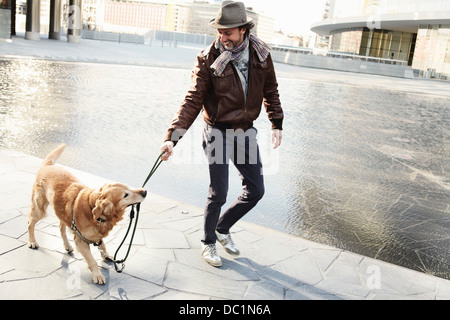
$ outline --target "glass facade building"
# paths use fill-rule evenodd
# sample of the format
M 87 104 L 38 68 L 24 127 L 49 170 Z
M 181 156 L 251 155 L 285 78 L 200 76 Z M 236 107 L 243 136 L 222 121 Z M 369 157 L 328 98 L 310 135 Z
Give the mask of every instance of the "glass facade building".
M 329 0 L 328 18 L 313 25 L 311 30 L 323 36 L 330 36 L 329 51 L 336 52 L 404 61 L 418 71 L 422 76 L 442 78 L 450 78 L 450 0 Z

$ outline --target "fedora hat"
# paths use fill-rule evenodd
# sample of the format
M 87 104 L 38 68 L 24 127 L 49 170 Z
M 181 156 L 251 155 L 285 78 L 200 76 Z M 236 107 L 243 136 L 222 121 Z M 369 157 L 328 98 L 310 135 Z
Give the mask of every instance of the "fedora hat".
M 213 19 L 209 22 L 210 26 L 219 29 L 223 29 L 234 28 L 242 26 L 253 21 L 253 19 L 247 16 L 245 6 L 243 2 L 223 1 L 221 6 L 215 19 Z

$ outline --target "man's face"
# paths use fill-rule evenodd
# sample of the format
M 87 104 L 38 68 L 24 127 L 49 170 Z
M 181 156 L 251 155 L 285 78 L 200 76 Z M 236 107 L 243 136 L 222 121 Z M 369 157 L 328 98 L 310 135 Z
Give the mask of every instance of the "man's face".
M 230 28 L 228 29 L 217 29 L 217 30 L 219 34 L 219 38 L 221 42 L 224 46 L 226 50 L 230 50 L 238 46 L 243 42 L 246 29 L 244 28 L 241 29 L 237 28 Z

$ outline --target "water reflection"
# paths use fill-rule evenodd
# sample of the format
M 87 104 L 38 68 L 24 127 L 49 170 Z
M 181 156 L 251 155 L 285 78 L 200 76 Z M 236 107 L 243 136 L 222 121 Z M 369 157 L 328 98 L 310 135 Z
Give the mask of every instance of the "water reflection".
M 62 93 L 61 87 L 55 83 L 56 66 L 48 68 L 44 68 L 30 60 L 23 61 L 13 61 L 3 64 L 1 72 L 2 78 L 0 82 L 1 94 L 1 101 L 0 112 L 2 116 L 0 120 L 2 130 L 0 137 L 3 145 L 7 146 L 10 139 L 15 140 L 24 139 L 30 145 L 35 145 L 42 141 L 43 137 L 50 137 L 54 131 L 64 131 L 67 125 L 60 122 L 59 117 L 66 112 L 65 106 L 70 106 L 70 103 L 51 103 L 55 100 L 67 99 Z
M 325 97 L 336 97 L 332 85 L 312 84 L 306 90 L 309 102 L 302 106 L 297 119 L 301 137 L 289 147 L 296 153 L 293 157 L 302 173 L 289 181 L 292 192 L 293 208 L 289 223 L 292 232 L 302 230 L 302 236 L 324 243 L 332 243 L 341 248 L 352 250 L 356 248 L 370 256 L 448 277 L 449 238 L 450 214 L 447 207 L 449 199 L 448 171 L 449 167 L 448 131 L 450 116 L 443 100 L 433 97 L 426 98 L 399 93 L 373 91 L 350 88 L 335 85 L 339 99 L 330 99 Z
M 450 116 L 446 99 L 436 96 L 423 96 L 368 87 L 306 81 L 294 78 L 279 79 L 281 97 L 286 115 L 283 145 L 280 154 L 277 174 L 266 176 L 266 196 L 246 220 L 313 240 L 450 279 L 448 262 L 450 255 L 449 158 Z M 157 155 L 165 130 L 185 93 L 189 84 L 190 70 L 184 70 L 131 66 L 52 62 L 24 59 L 0 61 L 0 146 L 42 157 L 55 145 L 64 142 L 69 145 L 60 162 L 72 167 L 137 186 L 142 183 Z M 150 191 L 200 206 L 204 205 L 208 182 L 205 165 L 196 161 L 162 165 L 148 186 Z M 201 120 L 198 120 L 175 151 L 188 150 L 196 157 L 202 154 L 200 143 Z M 240 193 L 240 182 L 231 174 L 229 202 Z M 255 123 L 260 132 L 260 141 L 268 138 L 263 129 L 268 127 L 267 119 L 263 116 Z

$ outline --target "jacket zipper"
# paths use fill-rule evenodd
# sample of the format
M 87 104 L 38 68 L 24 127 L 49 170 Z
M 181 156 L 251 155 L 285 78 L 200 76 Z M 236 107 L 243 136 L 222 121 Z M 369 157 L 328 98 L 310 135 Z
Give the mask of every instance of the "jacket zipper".
M 245 93 L 243 88 L 242 85 L 238 72 L 234 65 L 231 63 L 232 68 L 233 68 L 235 80 L 237 78 L 240 90 L 241 91 L 243 96 L 244 96 L 244 111 L 245 117 L 247 120 L 247 98 L 249 97 L 245 97 Z M 249 64 L 249 70 L 250 68 L 250 62 Z M 248 72 L 250 73 L 250 69 Z M 247 87 L 249 84 L 248 82 Z M 248 88 L 247 89 L 248 91 Z

